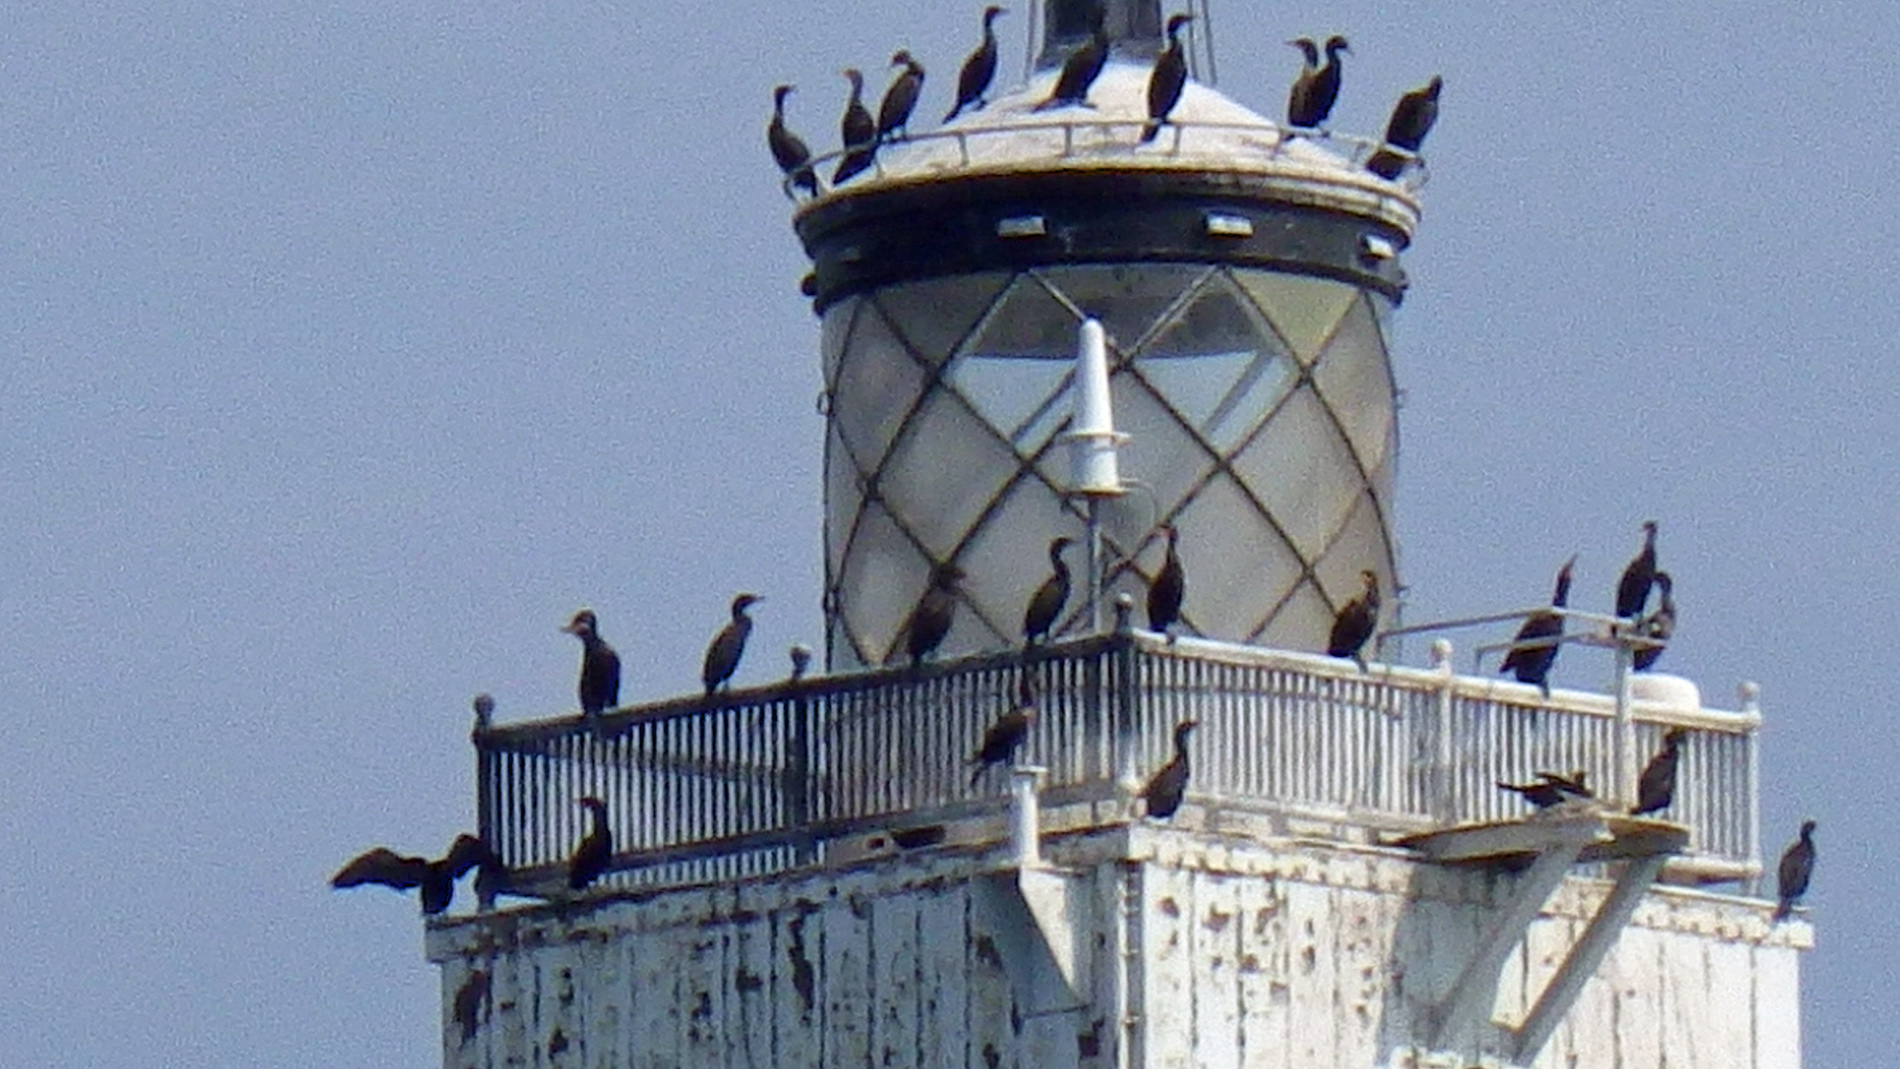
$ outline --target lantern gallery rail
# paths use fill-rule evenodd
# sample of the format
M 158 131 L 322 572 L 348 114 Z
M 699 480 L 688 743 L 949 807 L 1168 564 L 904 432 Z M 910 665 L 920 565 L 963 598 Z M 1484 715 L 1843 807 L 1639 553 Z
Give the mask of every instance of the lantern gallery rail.
M 1545 770 L 1584 770 L 1593 784 L 1635 783 L 1635 769 L 1613 770 L 1618 753 L 1640 766 L 1670 727 L 1688 727 L 1673 804 L 1662 816 L 1690 827 L 1689 853 L 1677 865 L 1690 879 L 1745 880 L 1759 872 L 1756 764 L 1760 718 L 1749 690 L 1741 713 L 1635 701 L 1619 741 L 1615 701 L 1608 695 L 1559 690 L 1547 698 L 1531 685 L 1452 674 L 1448 644 L 1429 670 L 1376 664 L 1363 675 L 1351 662 L 1300 653 L 1126 631 L 1050 645 L 1027 664 L 1037 676 L 1039 714 L 1017 757 L 1047 769 L 1042 798 L 1048 808 L 1094 802 L 1098 812 L 1134 816 L 1131 793 L 1167 756 L 1174 723 L 1196 718 L 1189 805 L 1215 811 L 1317 819 L 1375 837 L 1523 816 L 1524 803 L 1494 785 Z M 965 818 L 1000 817 L 1007 805 L 1008 770 L 992 769 L 972 782 L 971 756 L 989 725 L 1016 702 L 1020 653 L 982 655 L 913 671 L 886 669 L 620 709 L 587 724 L 580 717 L 476 727 L 480 833 L 517 873 L 517 890 L 547 888 L 584 830 L 580 797 L 595 796 L 607 803 L 617 850 L 609 882 L 624 886 L 693 883 L 778 871 L 818 860 L 843 837 L 936 827 Z

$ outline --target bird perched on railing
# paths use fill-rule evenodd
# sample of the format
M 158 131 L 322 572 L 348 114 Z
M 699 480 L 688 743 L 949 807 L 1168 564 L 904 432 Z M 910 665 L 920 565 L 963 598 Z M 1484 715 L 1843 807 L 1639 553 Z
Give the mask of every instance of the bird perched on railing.
M 453 842 L 444 857 L 434 860 L 398 854 L 382 846 L 372 849 L 347 862 L 330 880 L 332 888 L 343 889 L 373 883 L 401 890 L 418 887 L 422 912 L 429 916 L 444 912 L 452 902 L 456 881 L 473 868 L 502 869 L 502 862 L 478 837 L 462 833 Z
M 784 100 L 795 88 L 785 83 L 774 88 L 774 111 L 767 130 L 768 145 L 777 165 L 790 181 L 792 188 L 804 188 L 811 196 L 817 194 L 817 179 L 810 165 L 811 154 L 808 145 L 786 126 L 784 112 Z
M 1662 749 L 1652 757 L 1640 774 L 1637 803 L 1630 811 L 1632 816 L 1662 811 L 1672 804 L 1681 747 L 1687 736 L 1687 730 L 1673 727 L 1665 733 Z
M 1673 634 L 1677 620 L 1677 607 L 1673 597 L 1673 579 L 1667 572 L 1659 571 L 1655 575 L 1655 585 L 1660 591 L 1658 608 L 1640 624 L 1639 633 L 1657 644 L 1636 648 L 1633 653 L 1633 668 L 1640 671 L 1649 669 L 1660 658 Z
M 906 131 L 907 123 L 920 97 L 926 71 L 907 50 L 901 49 L 892 56 L 891 65 L 905 67 L 895 77 L 882 98 L 878 115 L 876 136 L 879 141 L 896 140 L 900 131 Z
M 813 650 L 801 643 L 790 647 L 788 652 L 792 668 L 790 679 L 795 682 L 801 680 L 808 672 L 813 656 Z
M 1167 540 L 1166 557 L 1162 568 L 1150 585 L 1146 605 L 1149 629 L 1154 631 L 1168 633 L 1171 642 L 1174 635 L 1168 630 L 1179 620 L 1185 592 L 1185 573 L 1178 551 L 1178 529 L 1170 524 L 1163 527 Z
M 599 799 L 591 796 L 580 798 L 577 802 L 589 811 L 590 827 L 569 858 L 567 881 L 570 890 L 583 890 L 607 870 L 613 854 L 613 840 L 609 825 L 606 804 Z
M 1439 98 L 1443 83 L 1442 77 L 1435 75 L 1426 86 L 1403 95 L 1390 116 L 1384 140 L 1385 144 L 1415 155 L 1438 118 Z M 1381 148 L 1367 163 L 1368 170 L 1388 180 L 1398 178 L 1408 158 Z
M 1157 819 L 1167 819 L 1177 811 L 1183 800 L 1190 775 L 1190 767 L 1187 745 L 1188 736 L 1198 725 L 1198 721 L 1186 720 L 1178 723 L 1173 732 L 1174 755 L 1171 760 L 1152 776 L 1141 792 L 1146 816 Z
M 985 94 L 993 79 L 997 68 L 998 44 L 993 28 L 994 19 L 1007 12 L 1002 6 L 990 5 L 984 9 L 982 21 L 982 40 L 965 60 L 959 74 L 956 104 L 942 121 L 948 123 L 967 107 L 973 105 L 972 110 L 980 110 L 987 105 Z
M 1644 541 L 1639 553 L 1631 560 L 1620 577 L 1616 591 L 1615 616 L 1624 619 L 1634 619 L 1642 615 L 1657 572 L 1656 536 L 1657 524 L 1653 520 L 1643 522 Z
M 1070 595 L 1072 582 L 1070 570 L 1062 558 L 1063 551 L 1074 541 L 1065 536 L 1052 539 L 1047 550 L 1053 573 L 1034 591 L 1026 606 L 1023 619 L 1023 632 L 1026 646 L 1047 638 L 1057 621 Z
M 1300 38 L 1287 42 L 1302 52 L 1304 64 L 1289 93 L 1287 117 L 1290 126 L 1301 128 L 1318 128 L 1325 123 L 1334 107 L 1341 89 L 1344 70 L 1339 55 L 1352 51 L 1346 38 L 1340 35 L 1333 35 L 1324 43 L 1325 63 L 1319 66 L 1319 51 L 1311 39 Z
M 581 609 L 562 630 L 578 637 L 584 646 L 578 688 L 578 696 L 584 715 L 591 718 L 618 704 L 621 668 L 617 653 L 599 636 L 597 615 L 590 609 Z
M 992 724 L 986 732 L 976 752 L 966 763 L 977 765 L 967 785 L 973 790 L 991 767 L 1010 763 L 1035 722 L 1038 713 L 1031 669 L 1025 665 L 1020 674 L 1016 705 Z
M 928 586 L 905 624 L 905 646 L 913 667 L 919 666 L 925 658 L 939 647 L 947 636 L 953 624 L 960 582 L 966 575 L 956 564 L 947 562 L 933 567 Z
M 1584 770 L 1576 770 L 1567 775 L 1550 772 L 1537 772 L 1537 782 L 1522 784 L 1512 784 L 1501 780 L 1496 782 L 1497 788 L 1517 793 L 1540 810 L 1545 809 L 1566 801 L 1594 798 L 1594 794 L 1587 788 Z
M 1364 586 L 1360 596 L 1350 601 L 1338 611 L 1329 634 L 1327 654 L 1333 657 L 1351 657 L 1363 673 L 1367 669 L 1362 650 L 1374 633 L 1381 605 L 1381 599 L 1376 572 L 1364 570 L 1361 575 Z
M 734 598 L 730 605 L 730 620 L 712 639 L 706 651 L 702 668 L 702 678 L 707 696 L 711 697 L 722 686 L 728 684 L 740 661 L 753 623 L 747 612 L 751 606 L 764 600 L 762 596 L 742 592 Z
M 1065 59 L 1050 96 L 1031 110 L 1038 111 L 1072 105 L 1091 107 L 1087 99 L 1088 91 L 1105 66 L 1109 53 L 1110 41 L 1105 28 L 1105 7 L 1098 3 L 1091 12 L 1091 35 Z
M 1778 868 L 1778 903 L 1771 922 L 1778 922 L 1787 918 L 1795 905 L 1807 892 L 1816 856 L 1816 849 L 1813 839 L 1816 823 L 1810 819 L 1801 825 L 1799 840 L 1788 848 L 1781 857 Z
M 1144 126 L 1139 140 L 1144 143 L 1153 140 L 1181 97 L 1187 78 L 1187 61 L 1183 45 L 1178 36 L 1179 29 L 1192 21 L 1193 16 L 1186 14 L 1175 14 L 1170 17 L 1166 25 L 1167 44 L 1156 59 L 1147 88 L 1148 121 Z
M 1558 612 L 1540 611 L 1529 616 L 1518 631 L 1508 654 L 1500 666 L 1500 672 L 1514 671 L 1518 681 L 1537 685 L 1547 698 L 1550 692 L 1548 676 L 1556 658 L 1564 628 L 1563 617 Z M 1574 554 L 1558 572 L 1551 606 L 1557 610 L 1566 607 L 1571 585 L 1575 558 Z
M 878 135 L 878 122 L 862 101 L 863 74 L 855 68 L 846 68 L 843 73 L 852 88 L 840 126 L 844 155 L 834 173 L 832 181 L 834 186 L 870 167 L 875 158 Z

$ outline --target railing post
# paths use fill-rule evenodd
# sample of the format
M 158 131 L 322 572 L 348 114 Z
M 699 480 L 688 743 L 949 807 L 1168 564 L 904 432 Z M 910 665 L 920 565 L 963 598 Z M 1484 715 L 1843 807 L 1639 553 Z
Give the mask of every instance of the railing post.
M 1451 740 L 1454 683 L 1453 660 L 1454 654 L 1452 642 L 1440 637 L 1433 641 L 1430 650 L 1433 667 L 1439 679 L 1436 700 L 1435 749 L 1430 776 L 1431 814 L 1439 824 L 1448 825 L 1456 821 L 1451 768 L 1453 749 Z
M 1633 723 L 1631 718 L 1633 653 L 1631 645 L 1623 639 L 1623 633 L 1613 628 L 1612 633 L 1616 640 L 1614 655 L 1614 675 L 1615 713 L 1612 778 L 1610 796 L 1620 806 L 1627 806 L 1635 801 L 1632 786 Z
M 1139 733 L 1137 701 L 1138 651 L 1132 624 L 1133 598 L 1123 592 L 1116 597 L 1116 638 L 1110 657 L 1113 666 L 1113 698 L 1110 706 L 1116 759 L 1114 763 L 1118 784 L 1129 793 L 1139 788 L 1140 774 L 1136 764 Z
M 815 840 L 811 833 L 812 820 L 812 703 L 809 691 L 799 682 L 810 660 L 810 651 L 801 646 L 794 646 L 791 654 L 794 667 L 793 678 L 796 689 L 792 701 L 782 784 L 785 796 L 786 818 L 789 826 L 800 831 L 794 840 L 795 864 L 806 865 L 816 861 Z
M 1747 861 L 1755 867 L 1757 875 L 1748 880 L 1746 890 L 1751 896 L 1757 894 L 1762 877 L 1760 794 L 1760 768 L 1759 753 L 1760 727 L 1758 723 L 1748 729 L 1744 739 L 1747 791 L 1747 798 L 1745 804 Z M 1745 681 L 1737 686 L 1741 712 L 1759 719 L 1761 714 L 1759 700 L 1760 686 L 1752 681 Z
M 495 826 L 496 802 L 498 791 L 496 762 L 485 744 L 485 738 L 492 724 L 495 701 L 488 693 L 480 693 L 473 700 L 474 721 L 471 732 L 471 742 L 475 751 L 475 771 L 477 792 L 477 838 L 492 851 L 501 853 L 502 845 L 497 838 L 498 830 Z M 483 899 L 485 908 L 492 899 Z

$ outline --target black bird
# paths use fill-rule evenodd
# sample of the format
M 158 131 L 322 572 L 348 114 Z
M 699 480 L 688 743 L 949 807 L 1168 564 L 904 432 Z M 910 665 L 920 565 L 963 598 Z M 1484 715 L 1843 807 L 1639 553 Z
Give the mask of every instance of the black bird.
M 1286 115 L 1288 127 L 1314 127 L 1312 100 L 1314 85 L 1318 72 L 1319 55 L 1317 45 L 1312 39 L 1303 37 L 1285 42 L 1301 51 L 1303 59 L 1302 68 L 1289 92 Z
M 808 671 L 813 655 L 812 649 L 802 644 L 795 644 L 788 650 L 792 668 L 790 679 L 795 682 L 803 678 Z
M 834 186 L 870 167 L 875 157 L 879 124 L 862 101 L 863 81 L 862 73 L 853 67 L 842 72 L 851 85 L 851 92 L 841 123 L 841 133 L 844 155 L 833 176 Z
M 1560 648 L 1557 642 L 1564 630 L 1564 619 L 1557 612 L 1540 611 L 1527 618 L 1516 634 L 1513 646 L 1500 666 L 1500 672 L 1514 671 L 1518 681 L 1538 685 L 1547 698 L 1550 692 L 1548 676 Z M 1572 580 L 1574 556 L 1560 568 L 1551 604 L 1555 608 L 1566 608 Z
M 1673 727 L 1665 734 L 1662 749 L 1652 757 L 1643 770 L 1639 779 L 1637 804 L 1630 811 L 1633 816 L 1662 811 L 1672 803 L 1676 781 L 1681 746 L 1687 735 L 1687 730 Z
M 707 648 L 703 663 L 702 680 L 708 697 L 712 696 L 721 686 L 727 684 L 734 673 L 743 654 L 753 623 L 746 612 L 751 606 L 763 600 L 761 596 L 743 592 L 734 598 L 730 607 L 731 620 L 713 639 Z
M 1541 810 L 1571 799 L 1589 799 L 1595 797 L 1585 784 L 1585 771 L 1577 770 L 1566 776 L 1550 772 L 1539 772 L 1537 782 L 1522 784 L 1513 784 L 1496 780 L 1496 787 L 1515 792 Z
M 1390 116 L 1384 140 L 1385 144 L 1416 154 L 1438 117 L 1439 97 L 1443 82 L 1442 77 L 1435 75 L 1426 86 L 1403 95 Z M 1387 179 L 1395 179 L 1403 169 L 1407 157 L 1380 149 L 1367 164 L 1369 170 Z
M 1801 825 L 1799 841 L 1791 845 L 1781 857 L 1778 869 L 1778 904 L 1772 918 L 1773 923 L 1783 920 L 1790 915 L 1793 907 L 1807 891 L 1816 857 L 1816 850 L 1813 840 L 1816 823 L 1810 819 Z
M 896 139 L 897 131 L 907 131 L 907 123 L 919 99 L 925 75 L 924 69 L 907 50 L 900 50 L 892 56 L 892 66 L 904 66 L 904 70 L 895 77 L 882 98 L 877 119 L 876 137 L 879 141 Z
M 989 768 L 996 765 L 1006 765 L 1013 761 L 1017 750 L 1026 737 L 1038 714 L 1030 670 L 1025 667 L 1020 676 L 1017 704 L 988 728 L 977 751 L 966 763 L 977 765 L 969 780 L 969 788 L 974 789 Z
M 384 847 L 374 848 L 349 861 L 332 877 L 331 886 L 340 890 L 372 882 L 400 890 L 418 887 L 423 914 L 432 915 L 444 912 L 452 902 L 456 881 L 476 866 L 499 868 L 502 863 L 477 837 L 463 833 L 455 839 L 444 857 L 434 860 L 397 854 Z
M 815 197 L 817 190 L 816 176 L 810 165 L 810 150 L 806 143 L 786 127 L 784 116 L 784 101 L 794 87 L 790 85 L 779 85 L 774 88 L 774 111 L 767 131 L 768 145 L 777 165 L 790 180 L 793 188 L 802 188 Z
M 1293 121 L 1294 126 L 1319 127 L 1325 123 L 1334 107 L 1341 89 L 1343 70 L 1340 54 L 1352 51 L 1346 38 L 1335 34 L 1327 40 L 1324 47 L 1326 63 L 1314 71 L 1310 85 L 1304 99 L 1306 110 L 1299 118 L 1307 121 Z
M 1156 59 L 1147 88 L 1147 98 L 1149 121 L 1143 128 L 1140 139 L 1144 143 L 1153 140 L 1179 100 L 1187 80 L 1187 62 L 1183 45 L 1178 37 L 1178 30 L 1192 20 L 1193 16 L 1186 14 L 1175 14 L 1170 17 L 1166 25 L 1167 45 Z
M 985 8 L 982 21 L 983 37 L 978 47 L 966 58 L 959 74 L 956 104 L 944 118 L 945 123 L 951 121 L 967 106 L 975 105 L 971 110 L 979 110 L 986 105 L 985 93 L 993 80 L 997 68 L 998 43 L 993 30 L 993 21 L 1007 10 L 999 6 L 992 5 Z
M 1048 554 L 1054 573 L 1040 585 L 1028 602 L 1024 612 L 1023 631 L 1026 645 L 1046 639 L 1057 621 L 1070 595 L 1071 589 L 1071 572 L 1062 559 L 1062 552 L 1074 541 L 1067 537 L 1057 537 L 1049 543 Z
M 1329 635 L 1327 654 L 1333 657 L 1349 657 L 1355 660 L 1363 672 L 1366 666 L 1361 651 L 1374 633 L 1381 605 L 1381 599 L 1376 572 L 1365 570 L 1361 573 L 1364 586 L 1362 594 L 1345 605 L 1337 613 Z
M 584 646 L 578 690 L 578 695 L 584 715 L 592 717 L 618 704 L 621 667 L 617 653 L 598 635 L 596 614 L 591 610 L 583 608 L 562 630 L 578 637 Z
M 613 843 L 607 817 L 607 807 L 599 798 L 583 797 L 577 801 L 589 810 L 591 826 L 569 858 L 568 885 L 571 890 L 582 890 L 606 871 L 613 854 Z
M 1659 644 L 1636 649 L 1633 653 L 1633 667 L 1637 670 L 1648 670 L 1658 660 L 1672 637 L 1677 618 L 1677 607 L 1673 599 L 1673 579 L 1667 572 L 1658 571 L 1655 575 L 1655 585 L 1660 591 L 1658 608 L 1641 624 L 1641 634 Z
M 1190 773 L 1187 745 L 1188 736 L 1199 724 L 1193 720 L 1185 720 L 1176 725 L 1173 733 L 1174 757 L 1152 776 L 1141 792 L 1147 816 L 1157 819 L 1167 819 L 1177 811 L 1183 800 Z
M 929 585 L 906 622 L 906 649 L 913 667 L 920 665 L 925 657 L 937 649 L 948 635 L 954 619 L 958 593 L 958 583 L 966 574 L 952 562 L 933 566 Z
M 1645 521 L 1642 526 L 1644 541 L 1641 550 L 1630 562 L 1620 577 L 1616 592 L 1615 615 L 1620 618 L 1631 619 L 1641 616 L 1656 575 L 1656 543 L 1657 525 L 1655 521 Z
M 1150 631 L 1166 632 L 1178 621 L 1185 594 L 1185 574 L 1178 552 L 1178 530 L 1171 525 L 1164 527 L 1167 538 L 1167 551 L 1164 565 L 1150 585 L 1146 605 Z
M 1092 107 L 1087 100 L 1088 91 L 1106 64 L 1110 43 L 1105 27 L 1105 7 L 1099 3 L 1093 8 L 1091 36 L 1066 57 L 1050 96 L 1032 110 L 1039 111 L 1071 105 Z

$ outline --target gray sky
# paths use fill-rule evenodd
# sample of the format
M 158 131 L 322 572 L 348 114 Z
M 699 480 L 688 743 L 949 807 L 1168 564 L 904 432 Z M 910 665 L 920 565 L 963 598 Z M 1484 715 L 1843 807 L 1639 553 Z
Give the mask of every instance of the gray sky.
M 849 63 L 875 69 L 906 45 L 932 70 L 921 115 L 940 116 L 981 7 L 850 2 L 583 5 L 366 3 L 25 3 L 11 7 L 0 59 L 0 696 L 9 726 L 0 755 L 0 1061 L 53 1066 L 424 1065 L 437 1059 L 438 992 L 411 899 L 325 888 L 337 863 L 373 843 L 433 854 L 473 820 L 468 697 L 489 689 L 508 718 L 568 709 L 578 648 L 555 628 L 588 603 L 628 660 L 628 699 L 685 692 L 733 590 L 768 593 L 741 683 L 778 676 L 787 642 L 818 640 L 820 442 L 815 322 L 794 289 L 804 264 L 761 137 L 773 82 L 795 80 L 794 126 L 829 148 Z M 1805 815 L 1819 820 L 1818 949 L 1803 962 L 1808 1066 L 1862 1065 L 1900 1046 L 1891 995 L 1900 939 L 1880 900 L 1900 881 L 1899 820 L 1859 785 L 1889 778 L 1896 750 L 1876 621 L 1893 619 L 1897 370 L 1881 356 L 1899 332 L 1885 259 L 1900 226 L 1881 189 L 1894 171 L 1899 22 L 1880 0 L 1814 5 L 1295 3 L 1213 0 L 1221 90 L 1277 114 L 1296 58 L 1282 39 L 1343 30 L 1354 42 L 1336 125 L 1374 134 L 1396 94 L 1441 71 L 1448 82 L 1396 345 L 1404 406 L 1399 524 L 1412 620 L 1519 606 L 1545 596 L 1556 563 L 1578 551 L 1579 604 L 1602 609 L 1643 518 L 1658 518 L 1684 621 L 1665 662 L 1729 708 L 1738 679 L 1760 680 L 1767 714 L 1764 818 L 1771 859 Z M 1003 20 L 1007 80 L 1021 75 L 1022 10 Z M 1598 683 L 1601 667 L 1573 657 L 1559 681 Z

